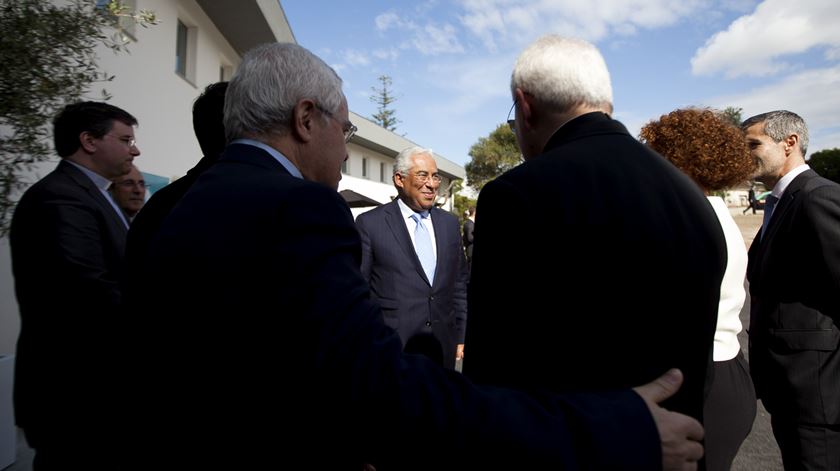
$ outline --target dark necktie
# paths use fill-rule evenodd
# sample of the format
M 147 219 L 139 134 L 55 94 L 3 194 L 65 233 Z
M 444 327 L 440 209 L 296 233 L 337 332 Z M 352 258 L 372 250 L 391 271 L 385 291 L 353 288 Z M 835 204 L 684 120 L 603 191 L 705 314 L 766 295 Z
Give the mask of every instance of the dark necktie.
M 761 235 L 762 241 L 766 231 L 771 219 L 773 211 L 777 202 L 778 202 L 778 198 L 772 195 L 768 195 L 766 198 L 765 203 L 763 221 Z

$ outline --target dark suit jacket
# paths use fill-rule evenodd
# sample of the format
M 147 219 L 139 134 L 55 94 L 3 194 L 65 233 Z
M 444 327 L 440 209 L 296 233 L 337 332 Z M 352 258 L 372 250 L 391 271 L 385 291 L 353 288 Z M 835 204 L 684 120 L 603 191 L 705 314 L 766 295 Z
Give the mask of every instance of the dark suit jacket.
M 443 370 L 420 355 L 400 355 L 401 343 L 392 329 L 386 327 L 359 271 L 361 243 L 347 205 L 333 189 L 293 177 L 263 149 L 233 143 L 215 166 L 203 174 L 169 215 L 152 241 L 146 261 L 150 276 L 145 280 L 142 313 L 132 325 L 143 354 L 134 365 L 137 399 L 129 404 L 138 417 L 128 425 L 134 433 L 132 461 L 138 469 L 155 469 L 162 461 L 176 469 L 195 469 L 205 466 L 305 467 L 309 469 L 358 469 L 362 461 L 374 463 L 378 469 L 441 469 L 498 464 L 601 469 L 655 469 L 660 461 L 658 435 L 642 401 L 632 392 L 582 396 L 539 395 L 532 398 L 513 391 L 475 388 L 461 375 Z
M 397 201 L 397 200 L 359 215 L 356 220 L 362 243 L 361 273 L 370 285 L 372 297 L 382 308 L 385 324 L 396 330 L 405 346 L 416 335 L 432 334 L 439 344 L 440 353 L 435 352 L 430 356 L 435 357 L 442 354 L 443 365 L 451 369 L 455 366 L 456 345 L 464 342 L 467 311 L 466 300 L 466 283 L 468 275 L 461 241 L 459 223 L 456 217 L 435 207 L 430 212 L 435 234 L 437 255 L 434 284 L 430 285 L 416 253 Z
M 750 348 L 750 366 L 757 393 L 771 414 L 777 414 L 799 422 L 822 424 L 840 424 L 840 274 L 840 273 L 840 186 L 809 170 L 794 178 L 777 204 L 763 239 L 760 230 L 749 251 L 748 277 L 751 299 Z
M 73 165 L 62 160 L 52 172 L 28 189 L 20 200 L 13 217 L 10 234 L 12 265 L 21 319 L 21 329 L 17 347 L 15 378 L 15 412 L 17 423 L 35 438 L 58 439 L 66 443 L 97 439 L 86 435 L 86 426 L 101 427 L 94 413 L 97 409 L 107 409 L 104 401 L 115 393 L 102 362 L 115 355 L 103 342 L 116 334 L 113 329 L 121 299 L 119 285 L 127 229 L 116 211 L 88 177 Z
M 141 285 L 143 279 L 149 275 L 138 268 L 145 266 L 141 259 L 147 254 L 150 241 L 158 231 L 166 217 L 201 174 L 213 165 L 218 158 L 217 156 L 205 156 L 185 175 L 156 192 L 137 214 L 132 222 L 127 235 L 125 258 L 127 266 L 135 267 L 135 269 L 126 271 L 122 284 L 123 295 L 129 304 L 133 305 L 135 297 L 145 295 L 141 292 L 137 292 L 136 288 Z
M 466 219 L 463 225 L 463 243 L 465 250 L 466 256 L 468 261 L 471 261 L 473 252 L 474 236 L 474 223 L 471 219 Z
M 543 154 L 509 171 L 483 187 L 478 200 L 474 253 L 468 302 L 470 320 L 466 341 L 469 348 L 463 372 L 478 382 L 559 391 L 592 390 L 625 387 L 649 381 L 674 366 L 685 373 L 685 384 L 667 405 L 700 419 L 718 308 L 720 286 L 726 262 L 725 240 L 713 209 L 696 185 L 667 161 L 629 135 L 623 125 L 602 113 L 589 113 L 566 123 L 548 142 Z M 543 227 L 538 231 L 527 230 L 539 219 Z

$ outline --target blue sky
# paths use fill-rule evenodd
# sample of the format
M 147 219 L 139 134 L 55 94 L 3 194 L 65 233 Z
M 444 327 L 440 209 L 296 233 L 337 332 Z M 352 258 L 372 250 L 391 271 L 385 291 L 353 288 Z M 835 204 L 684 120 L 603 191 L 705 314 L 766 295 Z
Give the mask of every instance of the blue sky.
M 281 2 L 298 43 L 324 59 L 343 78 L 350 109 L 367 118 L 377 110 L 369 98 L 381 74 L 392 76 L 398 123 L 397 132 L 461 165 L 469 161 L 468 148 L 506 119 L 511 103 L 508 80 L 516 56 L 539 35 L 551 33 L 584 38 L 598 45 L 612 74 L 615 115 L 635 137 L 643 124 L 677 108 L 689 106 L 741 107 L 745 117 L 775 109 L 788 109 L 802 115 L 811 130 L 810 152 L 840 146 L 840 0 L 535 0 L 457 0 L 340 2 L 321 0 L 290 0 Z

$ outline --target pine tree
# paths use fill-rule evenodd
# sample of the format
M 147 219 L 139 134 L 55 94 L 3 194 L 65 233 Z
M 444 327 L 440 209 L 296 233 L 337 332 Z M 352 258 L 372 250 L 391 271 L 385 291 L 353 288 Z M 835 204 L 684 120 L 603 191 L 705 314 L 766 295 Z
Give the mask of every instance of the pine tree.
M 395 110 L 389 107 L 398 99 L 393 94 L 391 87 L 392 83 L 391 77 L 387 75 L 383 75 L 378 78 L 381 84 L 381 88 L 371 87 L 373 94 L 368 98 L 378 106 L 377 111 L 372 117 L 375 123 L 390 131 L 395 131 L 397 124 L 402 122 L 395 117 Z

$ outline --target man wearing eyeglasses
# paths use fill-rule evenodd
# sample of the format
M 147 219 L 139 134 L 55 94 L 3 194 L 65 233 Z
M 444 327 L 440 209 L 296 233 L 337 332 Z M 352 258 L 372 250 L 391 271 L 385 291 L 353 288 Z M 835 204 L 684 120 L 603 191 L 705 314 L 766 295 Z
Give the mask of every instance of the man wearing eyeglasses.
M 130 224 L 145 203 L 146 191 L 146 184 L 142 174 L 136 166 L 132 165 L 131 172 L 124 176 L 114 180 L 110 188 L 111 193 L 117 205 L 123 212 Z
M 380 469 L 464 469 L 523 468 L 658 469 L 663 463 L 676 470 L 702 448 L 685 437 L 703 434 L 698 422 L 655 405 L 679 387 L 680 375 L 667 375 L 638 389 L 564 397 L 480 387 L 418 355 L 403 354 L 399 336 L 386 325 L 359 268 L 363 248 L 348 206 L 336 190 L 353 129 L 339 77 L 327 64 L 297 44 L 273 43 L 246 52 L 225 94 L 224 127 L 229 143 L 219 160 L 201 175 L 163 221 L 146 253 L 148 276 L 138 281 L 141 297 L 131 329 L 138 356 L 127 364 L 137 399 L 126 402 L 133 420 L 127 421 L 129 469 L 177 469 L 232 468 L 360 469 L 367 462 Z M 436 170 L 429 165 L 397 178 L 413 182 L 423 206 L 432 201 Z M 626 448 L 641 449 L 630 462 L 619 452 Z
M 18 203 L 10 229 L 12 265 L 21 320 L 21 329 L 17 347 L 14 402 L 17 424 L 23 429 L 28 443 L 35 450 L 34 467 L 39 470 L 66 469 L 115 469 L 111 460 L 113 425 L 104 421 L 115 418 L 110 401 L 118 392 L 113 375 L 115 371 L 107 362 L 119 356 L 107 341 L 116 337 L 114 323 L 120 314 L 121 291 L 119 286 L 128 223 L 108 191 L 112 180 L 121 178 L 132 170 L 132 161 L 141 153 L 135 144 L 134 130 L 137 120 L 126 111 L 106 103 L 82 102 L 66 106 L 53 121 L 55 149 L 61 158 L 57 168 L 27 190 Z
M 463 358 L 466 321 L 466 286 L 468 274 L 457 217 L 434 206 L 441 181 L 432 150 L 413 147 L 404 150 L 395 158 L 393 179 L 398 195 L 395 200 L 358 216 L 356 222 L 362 241 L 362 274 L 369 283 L 373 298 L 382 308 L 385 324 L 393 328 L 398 332 L 407 352 L 423 353 L 449 369 L 455 369 L 456 359 Z

